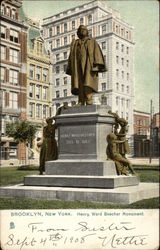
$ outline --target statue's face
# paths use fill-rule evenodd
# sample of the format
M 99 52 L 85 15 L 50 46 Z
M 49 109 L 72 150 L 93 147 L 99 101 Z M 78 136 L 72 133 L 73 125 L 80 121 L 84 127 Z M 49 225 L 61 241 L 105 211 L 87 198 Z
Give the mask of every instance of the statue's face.
M 87 37 L 87 33 L 88 33 L 86 29 L 82 27 L 79 29 L 78 36 L 80 39 Z

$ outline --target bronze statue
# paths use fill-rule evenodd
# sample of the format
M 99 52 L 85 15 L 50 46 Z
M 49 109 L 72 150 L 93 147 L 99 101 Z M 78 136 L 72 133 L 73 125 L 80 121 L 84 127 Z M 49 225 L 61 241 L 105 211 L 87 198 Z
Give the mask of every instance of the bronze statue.
M 41 176 L 45 170 L 45 163 L 46 161 L 55 160 L 58 158 L 58 150 L 57 143 L 55 137 L 55 124 L 52 124 L 53 120 L 53 118 L 47 118 L 46 120 L 47 124 L 43 129 L 43 136 L 41 142 L 38 143 L 37 146 L 41 147 L 40 152 L 40 164 L 39 168 L 40 174 Z
M 107 153 L 108 159 L 113 159 L 111 160 L 115 161 L 116 166 L 118 175 L 124 174 L 127 175 L 129 174 L 126 168 L 124 167 L 128 167 L 132 174 L 135 174 L 135 172 L 132 167 L 132 165 L 129 160 L 124 157 L 118 152 L 117 151 L 117 145 L 124 143 L 126 141 L 118 140 L 117 141 L 117 137 L 114 133 L 110 133 L 107 137 L 108 146 L 107 147 Z
M 68 65 L 67 67 L 66 74 L 71 75 L 71 90 L 72 94 L 77 95 L 78 95 L 78 105 L 90 105 L 92 104 L 92 100 L 93 92 L 97 92 L 98 90 L 98 72 L 102 72 L 106 71 L 105 63 L 103 55 L 101 50 L 98 44 L 95 40 L 95 39 L 88 37 L 88 32 L 87 28 L 83 25 L 80 25 L 77 32 L 77 35 L 79 39 L 75 40 L 71 43 L 70 53 L 68 61 Z

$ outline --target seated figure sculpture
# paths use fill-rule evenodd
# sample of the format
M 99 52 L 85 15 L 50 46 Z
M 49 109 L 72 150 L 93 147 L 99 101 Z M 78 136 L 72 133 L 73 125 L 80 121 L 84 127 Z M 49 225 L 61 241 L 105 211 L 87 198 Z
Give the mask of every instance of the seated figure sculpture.
M 41 176 L 45 170 L 45 162 L 48 161 L 53 160 L 57 160 L 58 156 L 58 150 L 57 143 L 55 137 L 55 124 L 52 124 L 53 120 L 53 118 L 49 117 L 51 118 L 47 118 L 46 121 L 47 125 L 43 128 L 43 136 L 41 140 L 37 145 L 39 147 L 41 147 L 40 152 L 40 164 L 39 168 L 40 174 Z
M 107 155 L 108 159 L 115 161 L 116 166 L 118 175 L 125 174 L 123 175 L 127 175 L 129 174 L 126 168 L 127 166 L 129 170 L 130 170 L 132 174 L 135 174 L 135 172 L 132 167 L 132 165 L 129 160 L 124 157 L 118 152 L 117 151 L 117 145 L 120 144 L 124 143 L 125 141 L 118 140 L 116 135 L 114 133 L 110 133 L 107 137 L 108 146 L 107 147 Z

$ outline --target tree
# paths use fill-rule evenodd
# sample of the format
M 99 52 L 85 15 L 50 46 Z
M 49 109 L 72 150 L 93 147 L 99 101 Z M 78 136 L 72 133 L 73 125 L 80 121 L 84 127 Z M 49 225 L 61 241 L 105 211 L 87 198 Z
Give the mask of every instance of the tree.
M 35 137 L 36 135 L 37 130 L 37 126 L 33 124 L 28 121 L 24 120 L 20 121 L 19 121 L 12 123 L 7 123 L 6 126 L 6 135 L 13 138 L 15 142 L 20 143 L 24 143 L 28 148 L 28 143 L 31 143 Z

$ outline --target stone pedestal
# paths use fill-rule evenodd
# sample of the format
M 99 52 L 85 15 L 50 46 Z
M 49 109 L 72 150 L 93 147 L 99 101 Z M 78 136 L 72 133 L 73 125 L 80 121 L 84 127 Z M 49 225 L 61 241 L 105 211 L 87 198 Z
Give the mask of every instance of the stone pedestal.
M 106 136 L 112 131 L 112 127 L 115 119 L 108 114 L 108 110 L 106 106 L 100 106 L 92 105 L 90 106 L 72 107 L 68 109 L 63 109 L 61 115 L 56 117 L 56 123 L 58 127 L 58 137 L 59 159 L 56 161 L 52 161 L 46 162 L 45 171 L 45 175 L 26 176 L 24 180 L 24 185 L 20 185 L 12 187 L 2 187 L 0 190 L 0 196 L 17 197 L 27 197 L 41 199 L 50 199 L 55 200 L 59 199 L 64 200 L 73 200 L 101 202 L 107 202 L 129 204 L 139 200 L 158 196 L 159 192 L 158 184 L 148 184 L 139 183 L 138 177 L 132 176 L 118 176 L 116 170 L 114 162 L 106 160 L 106 146 L 107 148 Z

